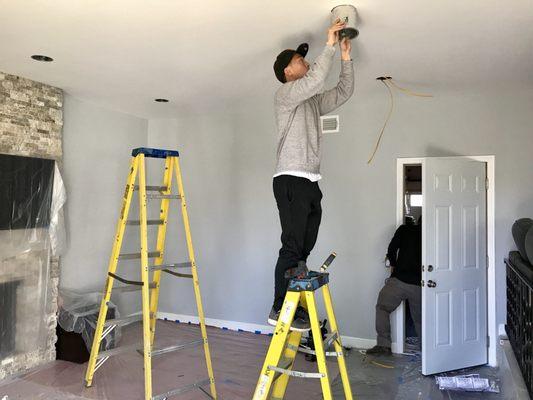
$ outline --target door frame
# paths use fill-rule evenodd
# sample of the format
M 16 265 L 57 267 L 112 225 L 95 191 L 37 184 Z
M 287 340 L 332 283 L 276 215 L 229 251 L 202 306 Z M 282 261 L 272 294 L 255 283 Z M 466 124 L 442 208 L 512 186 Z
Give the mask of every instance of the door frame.
M 463 156 L 441 157 L 438 158 L 459 159 L 467 159 L 486 163 L 486 170 L 488 182 L 487 199 L 487 254 L 488 258 L 487 269 L 487 332 L 489 337 L 488 358 L 488 364 L 491 366 L 497 366 L 497 354 L 498 326 L 496 320 L 496 283 L 495 260 L 495 155 L 480 155 L 478 156 Z M 400 226 L 403 222 L 404 182 L 404 166 L 421 164 L 424 169 L 425 159 L 430 157 L 419 157 L 415 158 L 397 158 L 397 167 L 396 226 Z M 403 302 L 391 316 L 392 321 L 392 348 L 395 353 L 404 353 L 405 331 L 405 307 Z

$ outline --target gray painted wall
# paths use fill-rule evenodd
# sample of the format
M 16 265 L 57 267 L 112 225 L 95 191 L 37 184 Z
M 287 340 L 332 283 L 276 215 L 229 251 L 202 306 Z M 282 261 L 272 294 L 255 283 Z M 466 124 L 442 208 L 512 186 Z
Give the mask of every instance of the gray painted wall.
M 384 88 L 365 77 L 366 87 L 357 88 L 354 97 L 338 111 L 341 117 L 341 133 L 325 137 L 322 168 L 323 220 L 317 245 L 309 260 L 311 266 L 319 264 L 332 249 L 339 255 L 332 269 L 331 285 L 342 334 L 361 338 L 374 338 L 374 306 L 380 288 L 387 274 L 382 262 L 386 247 L 395 229 L 396 209 L 396 157 L 468 155 L 496 155 L 496 220 L 497 322 L 505 321 L 505 277 L 503 259 L 513 246 L 510 228 L 516 218 L 533 215 L 533 167 L 531 159 L 533 144 L 533 90 L 502 88 L 474 92 L 467 88 L 460 92 L 437 91 L 433 99 L 423 99 L 397 94 L 395 110 L 374 163 L 370 166 L 366 164 L 388 109 L 388 95 Z M 194 243 L 196 247 L 206 315 L 213 318 L 264 324 L 272 302 L 274 266 L 279 245 L 280 226 L 271 187 L 276 142 L 272 98 L 275 85 L 269 83 L 241 103 L 200 114 L 184 116 L 178 120 L 149 120 L 149 146 L 180 149 Z M 190 282 L 171 281 L 167 278 L 162 287 L 161 310 L 181 314 L 196 314 Z M 175 245 L 168 246 L 167 261 L 186 260 L 181 234 Z M 180 231 L 171 224 L 168 240 Z
M 65 94 L 64 103 L 64 125 L 63 132 L 64 160 L 62 172 L 67 192 L 66 215 L 66 226 L 68 237 L 68 248 L 62 259 L 61 268 L 60 287 L 84 291 L 89 290 L 102 291 L 107 273 L 108 263 L 124 191 L 132 148 L 146 146 L 147 140 L 147 120 L 106 109 Z M 139 304 L 136 294 L 122 294 L 121 299 L 115 299 L 124 313 L 129 313 L 137 309 Z M 126 232 L 124 250 L 133 249 L 138 245 L 138 236 L 135 227 Z M 125 267 L 131 270 L 123 275 L 139 278 L 139 269 L 136 264 L 131 263 Z
M 65 96 L 64 157 L 64 176 L 69 198 L 67 204 L 68 251 L 63 257 L 61 287 L 101 290 L 120 206 L 131 148 L 146 145 L 179 149 L 206 314 L 211 318 L 263 324 L 271 305 L 273 292 L 273 271 L 279 246 L 280 227 L 271 185 L 276 142 L 272 98 L 275 85 L 262 86 L 245 101 L 208 110 L 203 114 L 187 114 L 176 120 L 145 120 L 101 108 L 70 97 Z M 317 245 L 309 260 L 309 265 L 318 265 L 332 249 L 339 254 L 332 270 L 332 290 L 343 335 L 374 339 L 373 316 L 376 297 L 387 273 L 382 264 L 385 249 L 395 229 L 396 157 L 407 157 L 495 154 L 496 158 L 496 247 L 498 323 L 505 321 L 505 277 L 502 259 L 513 246 L 510 228 L 516 218 L 533 215 L 533 171 L 530 154 L 533 143 L 532 125 L 533 91 L 501 88 L 483 91 L 433 92 L 435 99 L 423 99 L 397 95 L 395 110 L 374 163 L 368 167 L 366 162 L 388 109 L 388 93 L 377 83 L 358 87 L 353 99 L 340 109 L 341 133 L 325 137 L 322 170 L 323 220 Z M 191 281 L 164 276 L 159 310 L 180 314 L 196 314 Z M 180 210 L 176 207 L 171 214 L 167 239 L 166 261 L 187 260 Z M 162 163 L 155 160 L 148 163 L 148 183 L 157 184 L 161 181 Z M 125 314 L 139 309 L 138 296 L 116 299 Z M 137 232 L 129 229 L 124 251 L 138 247 Z M 128 276 L 137 277 L 137 264 L 133 263 Z

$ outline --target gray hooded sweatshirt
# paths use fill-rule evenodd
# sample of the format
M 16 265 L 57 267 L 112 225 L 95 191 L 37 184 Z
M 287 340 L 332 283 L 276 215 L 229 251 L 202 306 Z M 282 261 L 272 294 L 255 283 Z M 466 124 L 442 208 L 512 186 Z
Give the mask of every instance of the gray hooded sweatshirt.
M 296 171 L 316 174 L 320 174 L 320 164 L 321 152 L 320 145 L 321 139 L 320 116 L 330 113 L 348 100 L 354 91 L 354 74 L 352 61 L 341 61 L 341 70 L 339 82 L 337 86 L 327 91 L 321 92 L 328 74 L 331 68 L 336 47 L 326 45 L 305 76 L 297 80 L 284 83 L 277 91 L 275 95 L 275 109 L 278 138 L 276 174 L 287 171 Z

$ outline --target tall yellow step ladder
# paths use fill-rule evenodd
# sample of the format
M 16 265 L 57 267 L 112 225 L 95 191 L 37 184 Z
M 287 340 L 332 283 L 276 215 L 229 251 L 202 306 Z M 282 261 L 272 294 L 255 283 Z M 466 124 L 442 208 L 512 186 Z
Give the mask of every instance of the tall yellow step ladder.
M 205 323 L 195 259 L 180 168 L 178 151 L 147 148 L 137 148 L 132 151 L 132 158 L 108 269 L 108 275 L 105 286 L 93 343 L 85 379 L 86 386 L 91 387 L 95 372 L 112 356 L 128 351 L 140 350 L 144 357 L 144 374 L 145 400 L 162 400 L 197 388 L 209 397 L 217 398 Z M 193 282 L 200 324 L 202 339 L 158 349 L 154 348 L 154 342 L 161 272 L 184 278 L 191 278 Z M 153 356 L 202 345 L 204 349 L 208 378 L 155 396 L 152 395 L 152 373 L 151 362 Z M 190 262 L 163 264 L 166 230 L 171 199 L 180 201 Z M 142 290 L 142 313 L 121 318 L 106 320 L 109 302 L 115 281 L 124 283 L 114 289 L 121 291 Z M 126 346 L 100 352 L 101 342 L 115 327 L 142 320 L 143 331 L 143 350 L 138 349 L 138 345 Z M 162 186 L 146 186 L 145 161 L 146 157 L 164 159 L 165 166 Z M 120 254 L 126 225 L 137 225 L 140 229 L 140 253 Z M 141 281 L 136 281 L 126 279 L 116 274 L 118 261 L 140 259 L 141 269 Z M 157 243 L 155 251 L 148 251 L 147 225 L 158 225 Z M 134 191 L 138 191 L 140 220 L 127 220 Z M 147 220 L 147 202 L 151 200 L 160 200 L 159 219 Z M 178 194 L 172 194 L 172 174 L 176 175 Z M 175 271 L 188 268 L 192 269 L 190 274 Z M 206 385 L 210 385 L 210 394 L 202 388 Z M 149 264 L 148 259 L 153 259 L 153 263 Z
M 332 400 L 330 376 L 326 364 L 326 357 L 336 357 L 338 363 L 346 400 L 353 400 L 346 367 L 340 335 L 334 313 L 331 296 L 328 285 L 329 281 L 329 274 L 325 272 L 337 254 L 332 253 L 320 268 L 320 272 L 310 271 L 304 279 L 292 279 L 289 283 L 288 290 L 279 317 L 254 394 L 253 400 L 283 400 L 290 377 L 320 379 L 323 397 L 324 400 Z M 311 324 L 311 328 L 315 350 L 299 348 L 302 332 L 290 330 L 294 317 L 296 309 L 299 305 L 307 309 Z M 316 355 L 318 367 L 318 373 L 301 372 L 292 370 L 296 355 L 298 351 Z M 315 300 L 315 292 L 321 287 L 330 326 L 331 332 L 323 341 L 320 323 Z M 335 351 L 327 351 L 332 344 Z

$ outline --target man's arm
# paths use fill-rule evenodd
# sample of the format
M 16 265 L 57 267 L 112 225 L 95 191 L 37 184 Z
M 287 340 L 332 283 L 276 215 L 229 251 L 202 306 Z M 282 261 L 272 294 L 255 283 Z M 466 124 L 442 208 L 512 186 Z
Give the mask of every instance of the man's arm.
M 400 226 L 396 231 L 388 247 L 387 254 L 387 256 L 389 260 L 392 267 L 395 267 L 397 263 L 397 258 L 398 254 L 397 254 L 401 244 L 401 237 L 403 234 L 403 226 Z
M 328 28 L 328 37 L 326 45 L 321 54 L 315 61 L 304 77 L 284 84 L 278 91 L 276 95 L 276 100 L 280 105 L 291 109 L 294 108 L 304 101 L 316 95 L 322 88 L 325 80 L 331 68 L 333 56 L 335 52 L 335 45 L 338 40 L 338 32 L 345 27 L 345 24 L 338 19 Z
M 295 107 L 304 101 L 314 96 L 323 86 L 325 80 L 330 71 L 336 47 L 328 45 L 325 46 L 323 51 L 309 70 L 306 75 L 301 78 L 284 84 L 279 90 L 277 94 L 277 99 L 280 104 L 291 109 Z
M 341 71 L 338 85 L 332 89 L 328 90 L 323 93 L 317 95 L 320 114 L 324 115 L 334 110 L 343 104 L 352 96 L 354 89 L 354 77 L 353 62 L 350 54 L 351 48 L 351 44 L 348 39 L 344 39 L 341 43 Z

